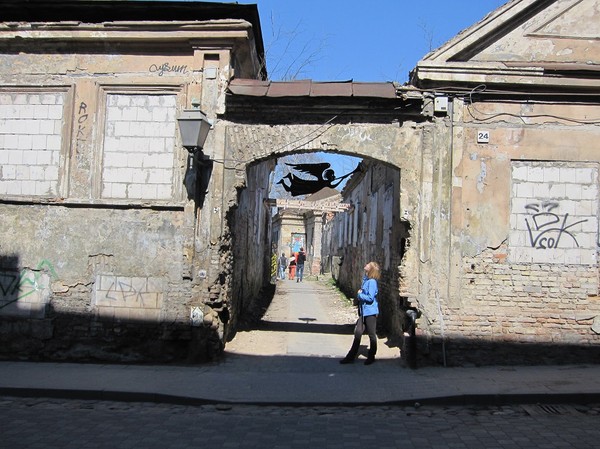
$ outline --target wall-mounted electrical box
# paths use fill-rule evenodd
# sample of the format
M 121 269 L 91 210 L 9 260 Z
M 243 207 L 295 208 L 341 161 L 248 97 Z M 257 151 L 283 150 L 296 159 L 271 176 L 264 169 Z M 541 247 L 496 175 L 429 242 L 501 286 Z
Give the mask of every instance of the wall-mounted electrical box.
M 444 96 L 436 96 L 434 100 L 434 111 L 437 112 L 448 112 L 448 97 Z

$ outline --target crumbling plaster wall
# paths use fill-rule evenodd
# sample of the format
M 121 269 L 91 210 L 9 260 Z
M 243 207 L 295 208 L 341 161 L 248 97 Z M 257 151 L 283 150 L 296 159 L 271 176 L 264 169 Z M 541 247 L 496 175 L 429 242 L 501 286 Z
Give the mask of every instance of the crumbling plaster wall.
M 472 60 L 497 62 L 499 58 L 503 61 L 530 61 L 570 63 L 577 62 L 584 64 L 599 60 L 599 53 L 598 46 L 593 44 L 600 31 L 598 24 L 598 6 L 596 0 L 554 1 L 542 11 L 522 23 L 510 32 L 499 38 L 493 44 L 474 55 Z M 535 80 L 540 83 L 545 80 Z M 527 36 L 528 40 L 521 37 Z
M 0 300 L 2 355 L 66 359 L 113 360 L 206 360 L 222 350 L 230 291 L 223 287 L 228 268 L 221 258 L 229 240 L 223 225 L 223 167 L 215 164 L 208 183 L 211 190 L 200 202 L 193 187 L 186 191 L 186 175 L 190 175 L 187 151 L 182 148 L 176 128 L 176 112 L 197 103 L 213 119 L 224 110 L 225 85 L 232 75 L 231 52 L 239 45 L 247 45 L 248 23 L 228 21 L 198 40 L 198 29 L 188 26 L 174 34 L 162 28 L 147 32 L 152 39 L 176 37 L 176 43 L 145 51 L 143 43 L 121 42 L 120 51 L 113 51 L 104 29 L 100 33 L 89 30 L 104 24 L 86 26 L 72 34 L 62 33 L 58 39 L 37 42 L 35 38 L 51 38 L 56 30 L 32 31 L 26 23 L 0 29 L 4 38 L 0 59 L 0 92 L 13 103 L 4 106 L 47 119 L 46 92 L 62 109 L 51 138 L 61 140 L 48 172 L 56 170 L 53 190 L 29 194 L 5 186 L 12 175 L 4 170 L 3 200 L 0 206 L 0 251 L 2 294 Z M 155 129 L 170 129 L 171 134 L 160 146 L 171 165 L 153 168 L 150 162 L 158 159 L 131 144 L 116 147 L 132 159 L 120 167 L 124 179 L 142 171 L 144 178 L 138 185 L 167 185 L 156 199 L 143 188 L 138 196 L 127 190 L 117 200 L 106 193 L 103 151 L 110 128 L 106 127 L 109 95 L 119 98 L 142 98 L 146 105 L 160 104 L 160 96 L 170 97 L 169 114 L 153 114 L 149 106 L 143 119 Z M 20 117 L 10 115 L 12 131 L 39 142 L 41 131 L 19 125 Z M 26 166 L 25 158 L 37 154 L 26 147 L 6 147 L 12 152 L 8 163 Z M 223 134 L 216 125 L 205 146 L 223 157 Z M 125 112 L 117 103 L 119 126 L 139 120 Z M 140 137 L 131 124 L 129 137 L 151 140 L 152 132 Z M 87 35 L 83 48 L 70 37 Z M 242 70 L 249 70 L 238 54 L 237 65 Z M 89 49 L 101 37 L 100 51 Z M 131 35 L 142 39 L 144 32 L 137 29 Z M 194 307 L 201 313 L 192 320 L 190 314 Z M 15 39 L 11 48 L 13 34 L 30 39 Z M 216 38 L 201 46 L 202 39 Z M 196 38 L 192 46 L 185 37 Z M 115 172 L 114 185 L 121 181 Z M 151 181 L 159 173 L 163 179 Z
M 449 246 L 450 275 L 447 294 L 439 293 L 439 309 L 436 315 L 433 302 L 426 310 L 429 335 L 445 340 L 448 363 L 475 361 L 479 363 L 559 362 L 574 361 L 588 357 L 600 341 L 596 323 L 600 320 L 600 303 L 598 299 L 597 228 L 598 181 L 596 173 L 599 160 L 597 150 L 600 128 L 588 118 L 598 116 L 598 106 L 592 104 L 491 102 L 467 104 L 455 99 L 452 132 L 452 201 L 449 218 L 452 225 Z M 539 229 L 535 229 L 535 207 L 548 219 L 558 220 L 570 237 L 563 233 L 560 246 L 533 245 L 533 237 L 544 230 L 542 215 L 537 215 Z M 490 143 L 478 143 L 478 133 L 488 133 Z M 544 204 L 552 204 L 553 210 L 543 211 Z M 568 227 L 575 222 L 582 222 L 576 227 Z
M 392 338 L 401 336 L 405 324 L 405 311 L 408 299 L 399 297 L 400 274 L 399 269 L 402 263 L 410 234 L 409 222 L 400 218 L 399 207 L 399 198 L 401 174 L 399 170 L 376 161 L 363 161 L 362 172 L 351 179 L 342 192 L 344 202 L 352 205 L 347 212 L 337 214 L 325 231 L 330 234 L 325 240 L 330 243 L 324 250 L 338 265 L 333 275 L 340 289 L 350 297 L 355 297 L 356 291 L 360 288 L 365 264 L 375 260 L 381 268 L 381 278 L 378 283 L 378 299 L 380 311 L 378 322 L 379 328 Z
M 236 202 L 232 203 L 224 229 L 228 236 L 229 245 L 222 254 L 223 273 L 228 273 L 224 283 L 229 289 L 229 306 L 231 313 L 231 322 L 227 328 L 226 340 L 230 339 L 239 323 L 247 318 L 251 319 L 255 317 L 257 304 L 262 304 L 264 299 L 270 295 L 271 283 L 271 223 L 270 208 L 265 201 L 268 197 L 270 176 L 276 161 L 272 160 L 248 166 L 244 183 L 235 186 L 238 193 Z

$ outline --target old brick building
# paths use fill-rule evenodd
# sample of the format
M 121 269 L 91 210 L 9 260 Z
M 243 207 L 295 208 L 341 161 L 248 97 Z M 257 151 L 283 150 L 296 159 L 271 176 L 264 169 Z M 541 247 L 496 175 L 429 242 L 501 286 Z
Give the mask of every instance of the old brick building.
M 368 167 L 343 194 L 356 207 L 340 217 L 343 230 L 329 259 L 345 257 L 336 276 L 349 290 L 366 253 L 384 263 L 383 302 L 387 331 L 401 336 L 404 307 L 417 308 L 420 354 L 438 363 L 507 363 L 598 360 L 600 316 L 598 289 L 598 177 L 600 28 L 598 0 L 512 0 L 423 59 L 412 72 L 410 84 L 304 81 L 281 83 L 265 81 L 260 23 L 254 6 L 185 2 L 94 2 L 93 14 L 89 2 L 29 2 L 10 2 L 0 23 L 0 159 L 1 338 L 3 355 L 124 360 L 205 359 L 220 351 L 239 320 L 270 279 L 271 221 L 268 204 L 269 178 L 277 157 L 293 153 L 333 151 L 366 159 Z M 183 110 L 198 104 L 214 124 L 197 164 L 182 146 L 177 119 Z
M 198 165 L 182 145 L 177 120 L 184 109 L 199 106 L 213 122 L 224 109 L 224 86 L 234 76 L 248 78 L 264 76 L 262 39 L 256 6 L 215 3 L 95 1 L 30 1 L 3 2 L 0 28 L 0 177 L 1 353 L 7 356 L 124 360 L 206 359 L 222 350 L 229 314 L 232 268 L 231 235 L 225 223 L 231 216 L 221 202 L 223 183 L 214 182 L 206 194 L 208 180 L 221 178 L 225 167 L 213 160 L 222 159 L 223 137 L 217 126 L 210 132 Z M 253 220 L 260 241 L 267 241 L 270 235 L 266 220 Z M 254 217 L 265 211 L 261 204 L 246 206 L 239 207 Z M 250 274 L 254 285 L 262 286 L 262 264 Z
M 393 247 L 385 285 L 384 307 L 392 314 L 396 303 L 419 310 L 420 354 L 445 364 L 589 361 L 598 360 L 600 315 L 598 288 L 598 157 L 595 150 L 599 129 L 598 67 L 600 63 L 598 0 L 562 1 L 513 0 L 421 60 L 412 73 L 410 86 L 396 86 L 395 99 L 386 104 L 383 84 L 366 95 L 376 102 L 361 110 L 361 85 L 356 83 L 322 85 L 308 82 L 291 85 L 254 82 L 233 84 L 228 117 L 238 121 L 236 111 L 253 111 L 258 123 L 269 123 L 269 128 L 254 125 L 253 132 L 267 140 L 288 132 L 291 142 L 320 128 L 314 123 L 332 125 L 316 141 L 299 147 L 300 151 L 318 150 L 320 146 L 377 161 L 372 170 L 397 170 L 397 187 L 379 192 L 388 181 L 360 183 L 346 193 L 345 200 L 360 202 L 363 210 L 340 217 L 336 259 L 344 258 L 338 274 L 348 292 L 366 255 L 386 260 L 386 251 Z M 401 334 L 402 318 L 387 316 L 389 332 Z M 350 120 L 337 115 L 344 100 L 353 107 Z M 393 198 L 382 213 L 375 212 L 386 198 Z M 387 179 L 369 171 L 367 179 Z M 259 159 L 268 149 L 254 148 Z M 383 241 L 394 234 L 389 246 Z
M 600 348 L 600 298 L 598 294 L 598 139 L 600 135 L 600 3 L 596 0 L 570 0 L 548 1 L 523 0 L 509 2 L 420 61 L 412 75 L 412 84 L 449 101 L 445 121 L 448 136 L 434 148 L 440 155 L 439 171 L 432 174 L 442 180 L 435 199 L 428 230 L 422 229 L 422 236 L 430 235 L 433 246 L 420 257 L 432 268 L 422 280 L 422 297 L 430 300 L 422 304 L 421 327 L 445 344 L 449 362 L 467 358 L 480 363 L 514 363 L 514 359 L 530 362 L 543 360 L 597 361 Z M 466 347 L 482 349 L 478 352 L 466 352 Z

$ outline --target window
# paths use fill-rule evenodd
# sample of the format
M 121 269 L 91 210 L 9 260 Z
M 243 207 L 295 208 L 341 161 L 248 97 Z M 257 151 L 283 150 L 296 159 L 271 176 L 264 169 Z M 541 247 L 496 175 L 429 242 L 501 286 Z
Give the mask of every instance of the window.
M 59 166 L 61 158 L 63 119 L 66 92 L 0 92 L 0 194 L 12 196 L 38 196 L 53 197 L 59 195 Z
M 596 264 L 598 221 L 598 168 L 596 164 L 553 162 L 514 162 L 512 168 L 511 232 L 509 237 L 510 257 L 513 262 L 579 264 Z
M 107 199 L 168 200 L 173 199 L 176 129 L 176 112 L 177 96 L 172 94 L 161 95 L 151 94 L 109 94 L 106 99 L 106 117 L 102 158 L 102 176 L 101 197 Z

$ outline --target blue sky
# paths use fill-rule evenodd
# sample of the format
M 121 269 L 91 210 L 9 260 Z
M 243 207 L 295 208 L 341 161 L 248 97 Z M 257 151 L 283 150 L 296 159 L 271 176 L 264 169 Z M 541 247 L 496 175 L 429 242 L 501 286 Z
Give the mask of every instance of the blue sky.
M 267 68 L 271 79 L 278 80 L 289 78 L 322 81 L 346 80 L 365 81 L 392 81 L 405 82 L 409 72 L 424 55 L 483 18 L 487 14 L 504 4 L 507 0 L 430 0 L 425 2 L 398 0 L 241 0 L 239 4 L 258 4 L 263 37 L 267 54 Z
M 407 82 L 408 74 L 422 57 L 459 33 L 482 19 L 489 13 L 506 3 L 506 0 L 430 0 L 425 2 L 398 0 L 289 0 L 263 0 L 243 1 L 237 3 L 258 5 L 264 43 L 267 56 L 267 69 L 271 80 L 294 79 L 310 79 L 318 81 L 339 81 L 344 80 L 384 82 L 388 81 Z M 318 153 L 317 158 L 331 162 L 337 176 L 353 171 L 359 159 L 330 154 Z

